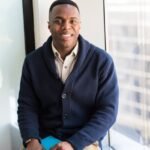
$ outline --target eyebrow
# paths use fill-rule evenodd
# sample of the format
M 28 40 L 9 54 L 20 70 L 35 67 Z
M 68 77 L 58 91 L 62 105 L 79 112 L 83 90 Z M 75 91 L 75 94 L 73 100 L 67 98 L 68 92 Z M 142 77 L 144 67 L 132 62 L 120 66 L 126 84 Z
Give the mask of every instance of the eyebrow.
M 53 19 L 64 19 L 64 18 L 60 16 L 57 16 Z M 71 17 L 68 19 L 79 19 L 79 17 Z

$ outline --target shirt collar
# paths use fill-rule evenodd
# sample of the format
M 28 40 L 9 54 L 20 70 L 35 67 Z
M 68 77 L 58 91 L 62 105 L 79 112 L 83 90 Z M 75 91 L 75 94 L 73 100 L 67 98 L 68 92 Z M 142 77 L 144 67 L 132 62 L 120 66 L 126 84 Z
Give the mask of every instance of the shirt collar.
M 71 55 L 75 57 L 76 57 L 79 49 L 79 44 L 78 41 L 76 45 L 70 54 L 68 55 Z M 53 42 L 52 40 L 52 45 L 51 43 L 53 54 L 54 52 L 54 56 L 57 57 L 61 58 L 61 56 L 59 52 L 54 46 Z

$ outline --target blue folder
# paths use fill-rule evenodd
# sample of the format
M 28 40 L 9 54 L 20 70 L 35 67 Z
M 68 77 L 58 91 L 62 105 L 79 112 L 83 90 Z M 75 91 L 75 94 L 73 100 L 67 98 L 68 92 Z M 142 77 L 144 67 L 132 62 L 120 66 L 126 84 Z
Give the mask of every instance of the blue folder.
M 52 136 L 49 136 L 41 140 L 41 144 L 42 144 L 44 150 L 49 150 L 56 144 L 62 141 L 60 141 L 60 140 Z

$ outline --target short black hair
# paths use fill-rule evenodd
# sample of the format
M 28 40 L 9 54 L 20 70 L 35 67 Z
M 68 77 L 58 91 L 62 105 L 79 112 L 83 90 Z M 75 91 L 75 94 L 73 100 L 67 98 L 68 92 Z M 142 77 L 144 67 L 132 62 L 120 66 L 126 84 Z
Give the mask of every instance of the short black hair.
M 53 2 L 50 7 L 49 12 L 51 12 L 54 7 L 58 5 L 67 4 L 71 5 L 77 8 L 78 11 L 80 12 L 78 5 L 73 1 L 71 0 L 57 0 Z

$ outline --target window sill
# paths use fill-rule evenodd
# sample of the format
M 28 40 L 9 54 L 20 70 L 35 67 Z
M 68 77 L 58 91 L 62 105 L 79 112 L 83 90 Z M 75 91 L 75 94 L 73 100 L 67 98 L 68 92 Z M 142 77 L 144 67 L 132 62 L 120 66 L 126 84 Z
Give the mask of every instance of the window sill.
M 111 143 L 112 147 L 116 150 L 150 150 L 150 148 L 147 148 L 149 147 L 143 145 L 139 143 L 138 143 L 130 138 L 129 138 L 126 136 L 125 136 L 122 134 L 114 130 L 111 130 Z

